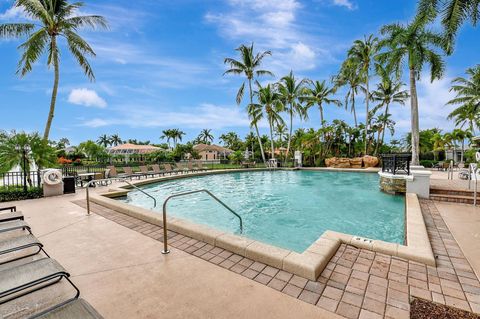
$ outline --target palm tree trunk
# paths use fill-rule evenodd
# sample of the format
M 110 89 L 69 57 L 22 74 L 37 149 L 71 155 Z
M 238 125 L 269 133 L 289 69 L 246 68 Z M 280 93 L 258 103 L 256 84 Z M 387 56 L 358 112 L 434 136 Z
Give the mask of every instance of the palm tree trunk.
M 462 148 L 461 157 L 461 161 L 459 162 L 463 163 L 464 159 L 464 149 L 465 139 L 462 139 Z
M 50 130 L 54 115 L 57 96 L 58 91 L 59 79 L 59 66 L 58 55 L 54 54 L 53 60 L 54 68 L 54 84 L 52 92 L 50 107 L 50 108 L 44 132 L 43 138 L 44 140 L 48 140 L 50 132 Z M 57 48 L 56 42 L 56 38 L 57 37 L 53 36 L 51 41 L 52 50 L 56 50 Z
M 261 153 L 262 159 L 265 165 L 266 165 L 266 160 L 261 139 L 259 132 L 257 123 L 255 123 L 254 126 L 256 131 L 257 137 L 258 140 Z M 253 104 L 253 94 L 251 82 L 251 79 L 248 79 L 249 89 L 250 104 Z M 253 147 L 252 149 L 252 154 L 253 152 Z
M 271 146 L 271 159 L 274 159 L 275 155 L 274 157 L 274 149 L 273 132 L 273 128 L 272 121 L 273 120 L 269 119 L 270 132 Z
M 365 142 L 365 146 L 364 151 L 365 155 L 368 155 L 368 149 L 367 136 L 369 125 L 369 73 L 367 68 L 366 77 L 366 119 L 364 136 Z
M 354 117 L 355 128 L 356 127 L 358 126 L 356 113 L 355 104 L 355 96 L 353 92 L 352 97 L 352 109 Z
M 321 126 L 324 127 L 324 117 L 322 104 L 321 103 L 317 106 L 319 106 L 320 116 L 321 122 Z
M 290 150 L 291 141 L 293 130 L 293 106 L 291 102 L 290 105 L 290 122 L 289 135 L 287 147 L 286 158 L 286 162 L 288 163 L 289 152 Z
M 419 123 L 418 102 L 416 86 L 416 72 L 414 68 L 410 68 L 410 81 L 411 103 L 411 137 L 412 159 L 412 165 L 419 165 Z
M 384 143 L 384 138 L 386 127 L 387 116 L 388 112 L 389 104 L 387 103 L 385 108 L 384 119 L 382 127 L 381 145 L 385 144 Z M 375 151 L 375 155 L 378 155 L 379 144 L 377 143 L 376 149 Z

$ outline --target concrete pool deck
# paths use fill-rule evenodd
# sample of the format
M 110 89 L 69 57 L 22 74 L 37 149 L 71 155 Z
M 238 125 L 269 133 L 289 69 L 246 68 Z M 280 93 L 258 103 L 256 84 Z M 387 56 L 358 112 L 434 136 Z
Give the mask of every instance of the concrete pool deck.
M 417 297 L 480 313 L 480 284 L 474 272 L 479 273 L 478 256 L 480 222 L 478 218 L 479 210 L 467 205 L 447 204 L 424 200 L 420 204 L 437 263 L 434 267 L 342 244 L 315 282 L 251 260 L 187 237 L 178 237 L 170 255 L 162 256 L 161 228 L 97 205 L 92 208 L 93 214 L 86 217 L 86 210 L 76 204 L 85 206 L 83 189 L 78 194 L 14 203 L 24 212 L 35 233 L 46 246 L 46 250 L 72 273 L 74 282 L 79 285 L 83 297 L 91 303 L 107 318 L 156 318 L 160 316 L 167 318 L 193 317 L 198 318 L 289 318 L 293 316 L 305 318 L 338 318 L 335 314 L 348 318 L 409 318 L 410 298 Z

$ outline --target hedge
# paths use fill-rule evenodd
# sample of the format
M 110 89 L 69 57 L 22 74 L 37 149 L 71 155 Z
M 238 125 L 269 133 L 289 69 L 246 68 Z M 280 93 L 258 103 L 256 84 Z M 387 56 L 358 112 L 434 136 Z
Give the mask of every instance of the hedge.
M 4 202 L 20 200 L 33 199 L 39 198 L 43 197 L 43 192 L 42 188 L 29 188 L 26 193 L 22 188 L 7 188 L 1 187 L 0 190 L 0 202 Z

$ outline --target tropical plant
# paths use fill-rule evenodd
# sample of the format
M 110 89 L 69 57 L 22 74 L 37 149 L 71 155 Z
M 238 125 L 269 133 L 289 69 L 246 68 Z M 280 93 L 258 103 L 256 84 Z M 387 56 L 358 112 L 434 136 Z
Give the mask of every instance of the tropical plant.
M 97 139 L 97 143 L 102 146 L 106 148 L 107 147 L 112 144 L 110 137 L 105 134 L 103 134 Z
M 445 148 L 445 140 L 443 135 L 439 132 L 437 132 L 432 136 L 431 141 L 433 143 L 433 147 L 434 159 L 436 161 L 438 160 L 439 152 L 444 150 Z
M 230 132 L 220 135 L 219 140 L 223 142 L 224 147 L 234 150 L 234 151 L 239 150 L 243 147 L 243 145 L 242 141 L 236 132 Z M 255 136 L 252 137 L 255 138 Z
M 232 58 L 225 58 L 223 62 L 231 67 L 224 74 L 244 75 L 247 80 L 249 92 L 249 104 L 253 104 L 253 96 L 252 81 L 260 76 L 265 75 L 273 76 L 273 73 L 267 70 L 258 69 L 260 68 L 264 58 L 271 55 L 271 51 L 266 51 L 255 54 L 254 51 L 254 46 L 252 42 L 251 46 L 242 45 L 236 49 L 240 54 L 241 60 L 236 60 Z M 255 129 L 263 161 L 266 163 L 265 156 L 258 127 L 257 122 L 252 120 L 251 122 Z M 245 81 L 244 81 L 237 92 L 236 101 L 238 105 L 241 103 L 244 95 L 245 87 Z
M 271 159 L 274 159 L 275 153 L 274 140 L 273 136 L 274 128 L 279 124 L 284 124 L 280 113 L 283 109 L 283 104 L 280 95 L 271 84 L 268 84 L 263 88 L 259 82 L 257 82 L 257 89 L 254 93 L 257 98 L 258 103 L 254 103 L 249 106 L 249 113 L 257 122 L 265 116 L 269 125 L 270 133 L 271 155 Z
M 171 137 L 173 141 L 174 145 L 174 148 L 176 148 L 177 144 L 180 140 L 181 143 L 183 137 L 186 133 L 182 131 L 179 129 L 172 129 L 171 132 Z
M 465 139 L 469 139 L 473 137 L 472 133 L 468 131 L 466 131 L 459 129 L 454 129 L 451 134 L 454 140 L 457 141 L 461 142 L 461 157 L 460 162 L 464 163 L 465 143 Z
M 86 140 L 88 141 L 83 142 L 78 145 L 78 151 L 82 153 L 89 159 L 97 161 L 100 159 L 103 159 L 107 157 L 107 154 L 105 148 L 91 140 Z
M 443 75 L 445 68 L 444 62 L 442 58 L 441 51 L 445 49 L 442 35 L 426 29 L 426 25 L 431 21 L 431 17 L 425 15 L 423 16 L 418 16 L 410 23 L 406 25 L 400 24 L 392 24 L 384 26 L 380 32 L 386 37 L 380 42 L 380 46 L 386 48 L 386 51 L 377 55 L 378 60 L 387 66 L 388 68 L 396 71 L 398 76 L 400 74 L 404 65 L 408 66 L 409 73 L 412 133 L 411 135 L 412 141 L 412 165 L 419 165 L 419 118 L 417 88 L 416 81 L 420 79 L 421 73 L 426 64 L 430 66 L 430 76 L 431 80 L 440 79 Z
M 162 130 L 162 135 L 160 137 L 161 140 L 165 140 L 165 138 L 167 142 L 169 147 L 171 147 L 170 144 L 170 140 L 172 140 L 174 135 L 174 133 L 172 129 Z
M 326 81 L 315 81 L 312 86 L 305 89 L 302 99 L 306 102 L 306 107 L 309 108 L 315 105 L 318 107 L 320 114 L 320 121 L 322 126 L 324 126 L 324 110 L 323 106 L 326 105 L 332 104 L 339 107 L 343 104 L 332 96 L 336 93 L 336 87 L 329 87 L 326 83 Z
M 305 107 L 302 106 L 302 98 L 304 91 L 305 87 L 310 81 L 307 79 L 303 79 L 299 81 L 294 76 L 292 70 L 288 75 L 283 77 L 278 84 L 278 91 L 281 96 L 285 110 L 289 116 L 289 132 L 286 155 L 288 160 L 289 155 L 292 136 L 293 128 L 293 119 L 297 114 L 300 119 L 304 119 L 309 118 Z
M 452 80 L 452 86 L 450 90 L 456 93 L 455 98 L 449 101 L 446 105 L 460 105 L 461 108 L 466 108 L 466 111 L 469 111 L 470 115 L 469 117 L 473 117 L 473 114 L 478 114 L 480 110 L 480 63 L 474 67 L 469 68 L 466 70 L 467 78 L 462 77 L 458 77 Z
M 277 135 L 279 144 L 282 148 L 283 144 L 284 138 L 288 136 L 288 129 L 285 123 L 283 122 L 279 123 L 278 122 L 274 129 L 275 133 L 275 135 L 276 137 Z
M 33 167 L 42 168 L 55 165 L 57 158 L 55 149 L 48 144 L 48 142 L 41 138 L 38 133 L 28 134 L 24 132 L 17 133 L 13 131 L 9 134 L 7 133 L 5 137 L 0 139 L 0 173 L 5 173 L 17 167 L 28 174 Z M 28 178 L 28 183 L 32 186 L 31 180 Z M 23 150 L 26 150 L 24 163 L 24 155 Z
M 367 140 L 366 135 L 370 125 L 369 112 L 370 91 L 369 89 L 370 75 L 370 71 L 373 64 L 373 60 L 379 50 L 379 43 L 378 39 L 372 35 L 367 36 L 369 37 L 365 36 L 363 40 L 356 40 L 351 48 L 348 53 L 348 57 L 354 61 L 355 61 L 360 71 L 363 76 L 365 87 L 365 95 L 366 115 L 365 124 L 366 126 L 364 138 L 365 140 L 365 146 L 364 151 L 367 155 Z
M 359 71 L 359 68 L 357 63 L 351 59 L 347 59 L 347 60 L 343 62 L 341 68 L 339 72 L 334 78 L 335 87 L 338 88 L 339 87 L 348 86 L 347 92 L 345 96 L 345 108 L 347 111 L 350 104 L 350 110 L 353 115 L 354 119 L 355 127 L 359 126 L 358 125 L 355 104 L 355 98 L 356 96 L 362 88 L 361 85 L 363 82 L 363 77 Z
M 116 146 L 121 145 L 119 144 L 123 144 L 123 142 L 119 135 L 118 134 L 114 134 L 110 136 L 110 141 L 111 145 Z
M 387 130 L 389 130 L 391 136 L 393 136 L 395 131 L 395 123 L 396 122 L 391 119 L 391 114 L 389 113 L 383 113 L 372 119 L 375 123 L 375 125 L 372 124 L 372 129 L 378 133 L 375 148 L 374 155 L 378 155 L 379 150 L 380 146 L 384 144 L 384 138 L 386 129 Z
M 480 114 L 476 110 L 477 108 L 472 104 L 466 104 L 457 108 L 450 113 L 447 118 L 448 120 L 455 119 L 455 126 L 463 129 L 467 125 L 467 129 L 475 136 L 475 127 L 479 127 L 480 123 Z
M 382 117 L 385 121 L 382 126 L 382 134 L 381 139 L 377 141 L 377 145 L 375 151 L 375 155 L 379 154 L 378 153 L 380 143 L 382 146 L 384 142 L 385 127 L 386 129 L 387 124 L 386 122 L 389 117 L 389 108 L 392 103 L 397 103 L 403 105 L 405 104 L 405 100 L 409 97 L 407 90 L 402 90 L 404 84 L 396 78 L 392 78 L 392 73 L 388 71 L 385 67 L 380 64 L 376 64 L 376 72 L 380 77 L 381 81 L 377 85 L 376 90 L 372 92 L 372 100 L 380 103 L 375 107 L 375 112 L 384 107 L 384 112 Z
M 202 142 L 204 144 L 209 144 L 212 142 L 213 142 L 214 137 L 211 133 L 211 129 L 203 129 L 200 133 L 198 137 L 198 140 Z
M 14 7 L 24 11 L 27 17 L 35 22 L 25 23 L 8 23 L 0 25 L 0 38 L 20 38 L 25 36 L 29 39 L 18 47 L 24 52 L 18 64 L 17 74 L 22 77 L 31 71 L 33 66 L 46 50 L 48 58 L 47 65 L 54 68 L 54 81 L 49 112 L 43 137 L 47 141 L 54 115 L 60 75 L 60 47 L 57 39 L 65 38 L 67 47 L 86 75 L 92 82 L 95 78 L 93 71 L 86 57 L 94 57 L 95 53 L 90 46 L 77 32 L 81 28 L 89 27 L 93 29 L 102 28 L 107 28 L 107 22 L 103 17 L 96 15 L 82 16 L 76 15 L 83 6 L 81 2 L 70 3 L 65 0 L 15 0 Z
M 419 4 L 418 13 L 420 15 L 431 14 L 432 11 L 441 15 L 441 23 L 445 30 L 445 33 L 448 45 L 447 52 L 452 53 L 453 49 L 454 40 L 459 28 L 467 21 L 470 20 L 471 24 L 475 27 L 480 17 L 480 0 L 420 0 Z

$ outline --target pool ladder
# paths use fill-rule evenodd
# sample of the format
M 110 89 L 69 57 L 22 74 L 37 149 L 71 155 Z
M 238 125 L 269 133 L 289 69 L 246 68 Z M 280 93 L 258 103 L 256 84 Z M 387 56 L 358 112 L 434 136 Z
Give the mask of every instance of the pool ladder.
M 166 209 L 168 201 L 173 198 L 179 197 L 202 192 L 206 193 L 215 200 L 223 206 L 234 215 L 239 219 L 240 233 L 243 233 L 243 221 L 242 217 L 238 214 L 231 208 L 213 194 L 209 191 L 204 189 L 197 190 L 179 193 L 173 194 L 166 198 L 163 204 L 163 235 L 164 249 L 161 254 L 167 254 L 170 252 L 168 249 L 167 222 L 167 213 Z

